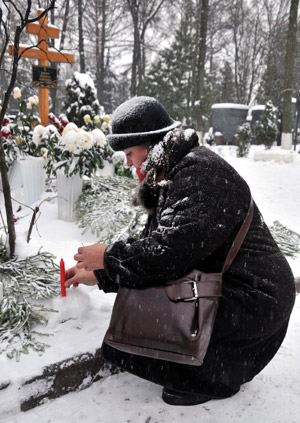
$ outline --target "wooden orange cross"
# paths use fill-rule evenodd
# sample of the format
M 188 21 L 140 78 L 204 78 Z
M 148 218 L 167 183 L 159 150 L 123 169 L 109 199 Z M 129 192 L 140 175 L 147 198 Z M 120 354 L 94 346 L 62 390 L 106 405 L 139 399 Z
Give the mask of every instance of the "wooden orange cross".
M 38 47 L 33 47 L 19 46 L 18 52 L 19 56 L 34 59 L 38 59 L 38 64 L 41 66 L 49 66 L 49 61 L 54 62 L 74 63 L 74 54 L 62 53 L 48 47 L 49 42 L 48 38 L 59 38 L 59 34 L 60 30 L 54 26 L 48 26 L 47 14 L 43 16 L 37 22 L 26 24 L 26 32 L 33 34 L 38 35 Z M 42 125 L 46 126 L 48 124 L 49 104 L 49 88 L 39 88 L 39 115 Z M 14 54 L 14 45 L 9 45 L 9 54 L 13 56 Z M 38 18 L 44 10 L 39 9 L 36 13 Z

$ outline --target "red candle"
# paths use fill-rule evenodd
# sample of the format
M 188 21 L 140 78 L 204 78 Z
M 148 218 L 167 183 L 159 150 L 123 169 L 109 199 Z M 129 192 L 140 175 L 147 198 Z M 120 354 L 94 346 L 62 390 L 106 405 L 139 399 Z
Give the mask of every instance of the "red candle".
M 64 261 L 61 257 L 60 266 L 60 273 L 61 291 L 61 295 L 62 297 L 66 297 L 66 288 L 64 284 L 66 280 L 65 271 L 65 266 Z

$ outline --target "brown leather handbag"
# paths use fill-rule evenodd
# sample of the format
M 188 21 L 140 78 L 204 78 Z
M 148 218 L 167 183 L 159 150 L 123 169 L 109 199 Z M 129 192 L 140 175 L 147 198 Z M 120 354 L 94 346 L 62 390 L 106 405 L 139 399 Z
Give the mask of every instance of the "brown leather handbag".
M 183 278 L 167 282 L 167 284 L 143 289 L 119 288 L 113 309 L 110 324 L 104 339 L 105 343 L 121 351 L 132 354 L 190 365 L 201 366 L 210 341 L 218 306 L 219 299 L 222 295 L 222 277 L 231 265 L 239 250 L 249 229 L 253 215 L 253 201 L 251 197 L 250 206 L 244 221 L 231 247 L 226 259 L 221 273 L 205 273 L 198 270 L 193 270 Z

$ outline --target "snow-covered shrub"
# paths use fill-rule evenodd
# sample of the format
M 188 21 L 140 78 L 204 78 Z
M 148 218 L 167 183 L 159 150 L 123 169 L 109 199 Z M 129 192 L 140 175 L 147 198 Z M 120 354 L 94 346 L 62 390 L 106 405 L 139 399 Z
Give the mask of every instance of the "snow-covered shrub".
M 272 146 L 278 135 L 278 123 L 277 110 L 273 105 L 271 101 L 268 101 L 265 107 L 265 109 L 260 120 L 255 123 L 255 134 L 258 144 L 265 144 L 266 149 L 270 149 Z
M 212 145 L 212 144 L 214 141 L 215 136 L 214 135 L 213 129 L 214 128 L 210 127 L 208 133 L 207 131 L 204 135 L 204 141 L 210 145 Z
M 237 134 L 236 133 L 237 153 L 237 157 L 244 157 L 248 155 L 250 147 L 252 134 L 250 124 L 246 122 L 242 125 L 238 127 Z
M 80 127 L 85 125 L 84 117 L 88 115 L 92 121 L 101 111 L 99 102 L 97 98 L 96 88 L 92 79 L 89 75 L 77 72 L 74 72 L 72 78 L 66 81 L 66 98 L 63 104 L 63 108 L 69 121 L 74 123 Z

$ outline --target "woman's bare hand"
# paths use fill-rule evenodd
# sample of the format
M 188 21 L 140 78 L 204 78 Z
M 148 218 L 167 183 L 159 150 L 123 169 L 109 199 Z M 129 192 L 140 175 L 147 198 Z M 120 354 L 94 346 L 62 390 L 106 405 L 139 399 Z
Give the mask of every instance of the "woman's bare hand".
M 108 244 L 97 243 L 89 246 L 83 247 L 78 248 L 78 253 L 74 255 L 74 259 L 78 262 L 76 265 L 77 269 L 84 269 L 88 271 L 92 271 L 98 269 L 104 268 L 104 254 Z
M 76 288 L 79 284 L 83 284 L 91 286 L 96 285 L 98 282 L 93 272 L 94 271 L 88 271 L 84 269 L 78 269 L 77 267 L 73 267 L 67 270 L 66 271 L 66 280 L 65 285 L 68 289 L 73 284 Z

